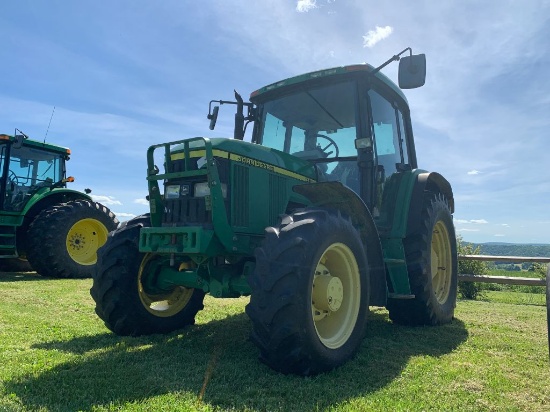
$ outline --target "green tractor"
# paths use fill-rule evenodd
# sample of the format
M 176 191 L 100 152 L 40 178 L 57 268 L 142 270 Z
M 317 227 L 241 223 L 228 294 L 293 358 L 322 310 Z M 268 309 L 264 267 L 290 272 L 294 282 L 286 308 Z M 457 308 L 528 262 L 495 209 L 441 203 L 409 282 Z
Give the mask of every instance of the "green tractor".
M 440 174 L 418 169 L 408 103 L 401 90 L 379 71 L 390 62 L 399 60 L 399 87 L 414 88 L 425 84 L 425 57 L 406 49 L 377 68 L 364 64 L 322 70 L 279 81 L 253 92 L 248 103 L 235 92 L 235 101 L 211 101 L 209 110 L 210 128 L 214 129 L 220 105 L 236 105 L 234 139 L 198 137 L 151 146 L 147 152 L 150 213 L 121 224 L 100 250 L 91 290 L 96 312 L 110 330 L 119 335 L 166 333 L 193 324 L 206 294 L 221 298 L 251 296 L 245 311 L 252 322 L 251 339 L 259 349 L 261 360 L 278 372 L 312 376 L 341 365 L 356 353 L 364 336 L 369 306 L 386 306 L 393 322 L 406 325 L 436 325 L 452 321 L 457 295 L 457 249 L 452 217 L 454 202 L 451 186 Z M 242 141 L 249 123 L 253 125 L 250 142 Z
M 118 220 L 108 208 L 91 200 L 88 188 L 86 194 L 66 188 L 66 183 L 74 181 L 74 177 L 67 177 L 65 165 L 70 155 L 70 150 L 62 147 L 32 140 L 17 129 L 14 136 L 0 134 L 0 166 L 1 170 L 0 191 L 0 270 L 17 272 L 34 270 L 40 275 L 57 278 L 80 278 L 91 277 L 94 266 L 97 260 L 97 250 L 106 242 L 108 233 L 118 227 Z

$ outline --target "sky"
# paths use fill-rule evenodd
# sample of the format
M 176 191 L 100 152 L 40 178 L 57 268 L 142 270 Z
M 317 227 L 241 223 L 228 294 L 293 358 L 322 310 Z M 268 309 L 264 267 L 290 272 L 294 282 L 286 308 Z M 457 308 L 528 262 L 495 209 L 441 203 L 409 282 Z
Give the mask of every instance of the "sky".
M 547 149 L 550 135 L 550 0 L 427 1 L 315 0 L 148 1 L 144 0 L 43 0 L 0 1 L 0 133 L 13 134 L 15 127 L 34 139 L 71 148 L 68 175 L 76 177 L 69 187 L 76 190 L 92 189 L 93 198 L 109 207 L 122 221 L 147 212 L 146 151 L 150 145 L 197 136 L 232 137 L 233 107 L 223 105 L 215 131 L 209 131 L 206 117 L 209 100 L 233 100 L 234 88 L 244 97 L 263 86 L 288 77 L 315 70 L 365 62 L 377 66 L 407 47 L 427 57 L 426 86 L 405 92 L 410 105 L 419 168 L 442 174 L 452 185 L 455 198 L 454 220 L 457 233 L 468 242 L 550 243 L 550 153 Z M 383 68 L 383 73 L 397 82 L 397 63 Z

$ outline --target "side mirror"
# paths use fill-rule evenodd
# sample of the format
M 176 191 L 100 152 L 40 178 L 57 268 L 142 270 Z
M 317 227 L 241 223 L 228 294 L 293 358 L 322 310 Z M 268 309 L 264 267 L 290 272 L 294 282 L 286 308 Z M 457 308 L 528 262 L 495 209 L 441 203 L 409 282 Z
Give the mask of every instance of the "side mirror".
M 425 54 L 421 54 L 417 55 L 412 55 L 401 58 L 399 64 L 398 81 L 400 89 L 411 89 L 420 87 L 425 84 L 426 70 L 426 61 Z
M 214 130 L 216 123 L 218 115 L 219 110 L 219 106 L 214 106 L 213 111 L 212 109 L 212 114 L 208 114 L 207 117 L 210 121 L 209 129 L 212 130 Z

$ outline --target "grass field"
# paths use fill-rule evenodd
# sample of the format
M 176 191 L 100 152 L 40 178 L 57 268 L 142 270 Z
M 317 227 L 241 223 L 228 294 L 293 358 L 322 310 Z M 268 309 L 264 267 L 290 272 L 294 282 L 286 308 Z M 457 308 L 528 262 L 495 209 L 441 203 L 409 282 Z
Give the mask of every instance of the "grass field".
M 204 311 L 199 313 L 196 325 L 172 334 L 133 338 L 116 336 L 108 331 L 94 312 L 94 303 L 89 294 L 91 280 L 50 280 L 31 274 L 0 274 L 0 411 L 269 411 L 344 411 L 367 410 L 400 411 L 550 411 L 550 375 L 544 294 L 527 301 L 524 293 L 488 291 L 486 301 L 458 301 L 455 320 L 451 324 L 440 327 L 409 328 L 391 324 L 384 308 L 372 308 L 367 336 L 356 358 L 337 370 L 312 378 L 279 375 L 257 361 L 257 349 L 248 339 L 250 324 L 243 311 L 248 299 L 220 300 L 206 297 Z

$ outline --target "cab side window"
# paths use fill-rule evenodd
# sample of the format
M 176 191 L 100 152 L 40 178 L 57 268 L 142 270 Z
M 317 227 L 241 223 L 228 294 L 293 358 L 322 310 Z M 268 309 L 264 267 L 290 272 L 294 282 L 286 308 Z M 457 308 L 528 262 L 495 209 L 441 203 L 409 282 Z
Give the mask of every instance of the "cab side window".
M 369 90 L 369 95 L 372 109 L 373 131 L 375 143 L 376 156 L 378 161 L 379 171 L 387 177 L 401 169 L 401 165 L 405 165 L 409 162 L 407 151 L 405 135 L 404 120 L 401 111 L 390 102 L 373 90 Z
M 406 135 L 405 119 L 403 114 L 395 104 L 378 93 L 373 90 L 368 91 L 370 101 L 372 118 L 372 131 L 374 139 L 374 143 L 376 160 L 376 181 L 375 216 L 379 213 L 382 218 L 386 215 L 391 217 L 391 211 L 382 209 L 382 202 L 384 195 L 384 191 L 391 183 L 393 175 L 404 170 L 410 169 L 409 158 Z

